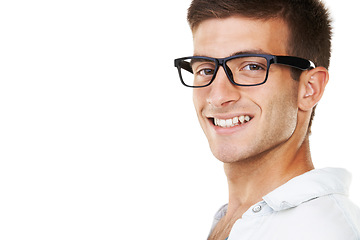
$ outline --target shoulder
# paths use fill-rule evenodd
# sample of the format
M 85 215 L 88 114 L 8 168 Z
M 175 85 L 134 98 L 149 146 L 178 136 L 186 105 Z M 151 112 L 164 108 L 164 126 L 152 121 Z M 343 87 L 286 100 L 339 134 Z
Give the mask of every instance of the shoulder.
M 285 214 L 295 223 L 294 228 L 303 230 L 311 234 L 312 238 L 317 235 L 321 239 L 360 239 L 360 209 L 349 200 L 346 196 L 339 194 L 329 194 L 303 203 L 296 207 L 283 212 L 279 215 Z

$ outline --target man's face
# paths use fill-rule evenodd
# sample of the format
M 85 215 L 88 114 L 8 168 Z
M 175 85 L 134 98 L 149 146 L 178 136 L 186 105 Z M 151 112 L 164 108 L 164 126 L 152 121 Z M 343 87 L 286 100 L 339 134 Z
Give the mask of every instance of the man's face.
M 292 79 L 289 68 L 281 65 L 272 64 L 270 68 L 267 82 L 261 86 L 245 87 L 235 86 L 229 81 L 222 67 L 220 67 L 215 80 L 210 86 L 193 90 L 193 99 L 200 124 L 208 139 L 210 147 L 215 157 L 224 162 L 233 162 L 253 159 L 271 150 L 277 149 L 292 136 L 297 124 L 297 98 L 298 82 Z M 277 55 L 287 55 L 287 48 L 288 32 L 287 25 L 279 19 L 266 21 L 262 21 L 239 17 L 233 17 L 224 19 L 213 19 L 202 22 L 193 32 L 194 42 L 194 55 L 222 58 L 230 56 L 237 52 L 262 53 Z

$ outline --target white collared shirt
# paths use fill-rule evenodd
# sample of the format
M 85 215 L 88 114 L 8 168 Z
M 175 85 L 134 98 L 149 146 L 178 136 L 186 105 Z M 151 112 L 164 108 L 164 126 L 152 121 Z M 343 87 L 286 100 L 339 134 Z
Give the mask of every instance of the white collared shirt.
M 348 197 L 348 191 L 351 180 L 351 175 L 345 169 L 329 168 L 310 171 L 294 178 L 263 197 L 264 200 L 254 205 L 237 220 L 233 226 L 228 239 L 229 240 L 314 240 L 360 240 L 360 209 L 351 202 Z M 212 229 L 226 213 L 227 209 L 227 205 L 225 205 L 216 213 Z

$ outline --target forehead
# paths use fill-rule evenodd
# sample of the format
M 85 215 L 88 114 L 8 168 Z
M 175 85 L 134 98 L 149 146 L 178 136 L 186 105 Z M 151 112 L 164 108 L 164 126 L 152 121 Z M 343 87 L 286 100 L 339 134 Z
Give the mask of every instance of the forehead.
M 201 22 L 197 28 L 193 30 L 194 54 L 199 55 L 220 58 L 229 56 L 236 52 L 253 52 L 253 51 L 266 53 L 276 55 L 287 55 L 288 28 L 286 23 L 280 19 L 260 20 L 256 20 L 238 16 L 221 19 L 211 19 Z

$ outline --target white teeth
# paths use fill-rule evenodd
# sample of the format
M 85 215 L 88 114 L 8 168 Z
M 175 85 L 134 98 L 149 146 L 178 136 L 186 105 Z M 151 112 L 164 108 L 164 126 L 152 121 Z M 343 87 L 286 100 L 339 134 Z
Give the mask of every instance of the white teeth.
M 251 117 L 247 115 L 242 115 L 242 116 L 231 118 L 233 119 L 220 119 L 214 118 L 214 124 L 217 126 L 224 127 L 222 128 L 227 128 L 236 126 L 240 124 L 243 124 L 250 121 L 251 119 Z
M 239 120 L 241 123 L 242 124 L 243 124 L 245 120 L 245 116 L 241 116 L 240 115 Z
M 239 122 L 239 118 L 238 117 L 234 117 L 233 120 L 233 124 L 237 124 Z
M 227 119 L 226 122 L 226 127 L 232 127 L 230 126 L 234 124 L 233 123 L 232 119 Z
M 222 119 L 220 120 L 219 118 L 219 122 L 218 120 L 219 124 L 219 126 L 224 127 L 226 126 L 226 121 Z

